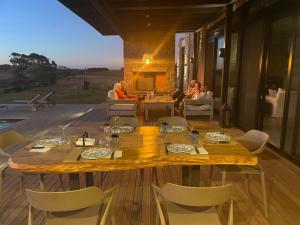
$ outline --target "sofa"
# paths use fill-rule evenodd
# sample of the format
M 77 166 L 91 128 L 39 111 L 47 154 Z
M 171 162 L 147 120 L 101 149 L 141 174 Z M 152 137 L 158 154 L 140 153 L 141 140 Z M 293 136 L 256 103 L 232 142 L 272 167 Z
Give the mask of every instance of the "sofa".
M 185 119 L 188 116 L 194 116 L 205 115 L 209 116 L 210 119 L 213 119 L 214 109 L 214 103 L 213 96 L 213 92 L 209 91 L 208 90 L 205 96 L 205 97 L 198 100 L 186 99 L 183 100 L 183 115 Z
M 137 107 L 137 100 L 135 99 L 118 99 L 117 95 L 114 90 L 110 90 L 109 92 L 108 90 L 107 101 L 107 114 L 108 118 L 112 116 L 132 116 L 136 117 Z

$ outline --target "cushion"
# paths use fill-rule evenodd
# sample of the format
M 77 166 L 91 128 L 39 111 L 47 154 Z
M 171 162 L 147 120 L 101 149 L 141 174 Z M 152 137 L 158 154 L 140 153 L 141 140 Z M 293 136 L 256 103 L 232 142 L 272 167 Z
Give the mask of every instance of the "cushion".
M 211 105 L 206 104 L 204 105 L 186 105 L 186 109 L 190 111 L 206 111 L 211 109 L 210 106 Z
M 276 97 L 278 99 L 280 95 L 284 94 L 285 92 L 285 90 L 281 88 L 278 88 L 277 94 Z
M 212 100 L 213 98 L 213 92 L 211 91 L 207 91 L 207 95 L 206 93 L 207 100 Z
M 111 100 L 117 100 L 118 98 L 116 92 L 114 90 L 110 90 L 109 92 L 108 90 L 108 98 Z
M 135 110 L 135 105 L 133 104 L 112 104 L 114 105 L 110 105 L 109 108 L 111 110 L 123 111 L 121 110 L 125 111 L 130 110 Z
M 277 93 L 277 90 L 273 89 L 268 89 L 269 96 L 276 97 Z

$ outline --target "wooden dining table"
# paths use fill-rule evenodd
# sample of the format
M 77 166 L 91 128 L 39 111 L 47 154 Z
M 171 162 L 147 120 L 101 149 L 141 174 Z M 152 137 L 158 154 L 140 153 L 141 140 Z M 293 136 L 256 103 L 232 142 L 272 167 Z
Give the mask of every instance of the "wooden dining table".
M 179 133 L 171 133 L 163 136 L 160 131 L 160 127 L 152 126 L 139 126 L 133 132 L 129 133 L 120 134 L 119 141 L 118 150 L 122 152 L 122 157 L 110 159 L 110 158 L 91 160 L 83 159 L 80 154 L 91 147 L 76 147 L 74 143 L 77 138 L 80 137 L 80 133 L 73 135 L 69 143 L 56 146 L 46 152 L 40 153 L 30 151 L 30 148 L 34 146 L 36 140 L 31 143 L 26 147 L 18 150 L 13 154 L 9 160 L 9 166 L 13 169 L 21 172 L 28 173 L 50 174 L 55 173 L 68 173 L 70 176 L 70 188 L 73 189 L 79 188 L 79 173 L 86 173 L 87 181 L 87 186 L 93 185 L 92 176 L 93 172 L 102 171 L 111 171 L 150 168 L 169 166 L 176 166 L 180 165 L 184 168 L 188 168 L 203 165 L 224 165 L 228 164 L 235 165 L 257 165 L 257 157 L 252 154 L 242 145 L 232 138 L 228 143 L 210 143 L 205 138 L 205 129 L 200 130 L 200 137 L 196 146 L 203 147 L 207 150 L 208 154 L 179 154 L 167 152 L 165 143 L 190 144 L 191 139 L 189 130 Z M 182 178 L 185 185 L 189 179 L 194 179 L 193 185 L 198 185 L 199 175 L 199 171 L 193 170 L 183 170 Z M 98 125 L 89 125 L 89 129 L 94 131 L 89 135 L 96 139 L 96 148 L 99 137 L 103 136 Z M 86 125 L 81 128 L 76 127 L 78 131 L 86 130 Z

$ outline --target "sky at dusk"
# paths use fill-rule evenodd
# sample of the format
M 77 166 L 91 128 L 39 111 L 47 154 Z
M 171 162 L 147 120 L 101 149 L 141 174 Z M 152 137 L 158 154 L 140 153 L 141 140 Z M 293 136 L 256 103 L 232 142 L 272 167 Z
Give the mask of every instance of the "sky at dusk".
M 13 52 L 28 54 L 33 52 L 44 55 L 54 61 L 59 65 L 66 66 L 71 68 L 106 67 L 113 69 L 120 69 L 123 65 L 123 40 L 118 36 L 103 36 L 78 16 L 56 0 L 0 0 L 0 64 L 5 64 L 9 63 L 9 55 Z M 179 34 L 177 40 L 184 35 Z
M 92 27 L 56 0 L 0 0 L 0 64 L 9 63 L 9 55 L 13 52 L 28 54 L 34 52 L 44 55 L 54 61 L 58 64 L 74 68 L 95 67 L 106 67 L 118 69 L 123 66 L 123 40 L 118 36 L 103 36 Z

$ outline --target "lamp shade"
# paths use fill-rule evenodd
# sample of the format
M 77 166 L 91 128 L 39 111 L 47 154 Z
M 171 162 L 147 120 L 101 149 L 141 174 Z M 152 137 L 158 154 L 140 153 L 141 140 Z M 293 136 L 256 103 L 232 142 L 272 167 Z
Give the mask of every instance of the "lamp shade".
M 143 59 L 142 59 L 145 64 L 151 64 L 153 62 L 153 58 L 152 54 L 144 54 L 143 57 Z

